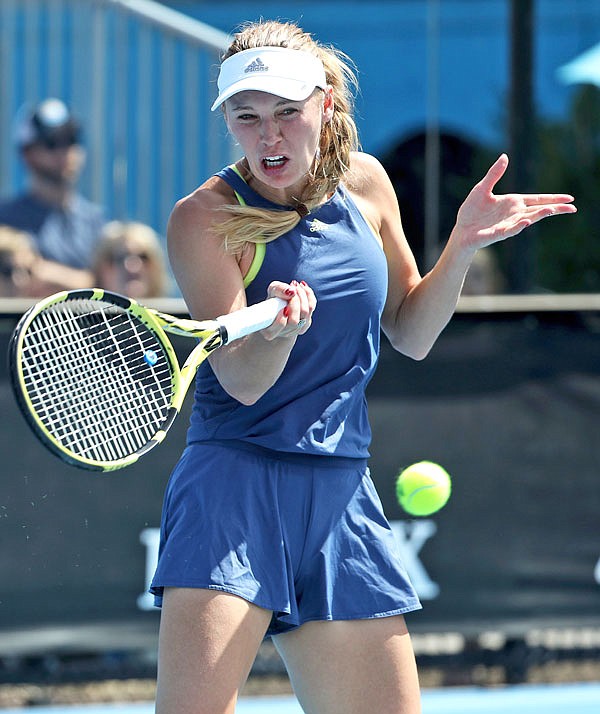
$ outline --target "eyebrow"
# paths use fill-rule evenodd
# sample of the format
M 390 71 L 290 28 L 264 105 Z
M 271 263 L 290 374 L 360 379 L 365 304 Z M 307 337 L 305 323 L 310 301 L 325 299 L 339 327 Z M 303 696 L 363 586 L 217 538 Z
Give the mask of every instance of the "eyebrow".
M 235 111 L 242 110 L 249 110 L 256 111 L 256 109 L 253 105 L 243 104 L 232 104 L 231 109 Z M 277 107 L 287 104 L 296 104 L 301 103 L 297 100 L 293 100 L 282 98 L 274 105 Z

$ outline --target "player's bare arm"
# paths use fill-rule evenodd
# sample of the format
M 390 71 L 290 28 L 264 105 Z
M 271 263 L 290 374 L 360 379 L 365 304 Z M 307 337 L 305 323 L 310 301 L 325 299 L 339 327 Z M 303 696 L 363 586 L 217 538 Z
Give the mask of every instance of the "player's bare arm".
M 224 219 L 223 204 L 235 202 L 233 194 L 219 178 L 212 178 L 192 194 L 177 203 L 170 218 L 167 232 L 169 256 L 174 273 L 192 316 L 197 319 L 222 315 L 245 306 L 246 302 L 239 257 L 224 251 L 222 238 L 212 230 L 213 222 Z M 241 403 L 250 404 L 258 400 L 278 378 L 286 363 L 291 350 L 302 330 L 298 325 L 314 308 L 315 298 L 308 286 L 272 283 L 268 297 L 280 297 L 288 302 L 287 315 L 283 310 L 271 327 L 243 339 L 210 356 L 210 363 L 223 388 Z

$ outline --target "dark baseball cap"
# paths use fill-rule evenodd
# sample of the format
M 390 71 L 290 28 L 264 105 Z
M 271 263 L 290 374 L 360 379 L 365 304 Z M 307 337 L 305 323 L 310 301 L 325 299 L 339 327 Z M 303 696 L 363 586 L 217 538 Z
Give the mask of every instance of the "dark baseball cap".
M 41 144 L 49 147 L 66 146 L 81 143 L 81 126 L 64 102 L 55 98 L 47 98 L 32 109 L 24 110 L 16 125 L 16 142 L 19 148 L 24 148 L 37 144 Z

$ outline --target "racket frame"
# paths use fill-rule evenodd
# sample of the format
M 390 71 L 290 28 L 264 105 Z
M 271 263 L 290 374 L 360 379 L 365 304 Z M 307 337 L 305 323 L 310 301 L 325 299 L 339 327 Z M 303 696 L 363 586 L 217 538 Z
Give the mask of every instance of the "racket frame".
M 162 441 L 182 407 L 187 391 L 199 366 L 209 353 L 226 343 L 228 339 L 226 328 L 216 320 L 197 321 L 177 318 L 143 306 L 134 300 L 125 296 L 100 289 L 84 289 L 71 291 L 63 291 L 50 296 L 32 306 L 21 318 L 14 331 L 9 344 L 9 370 L 13 389 L 19 406 L 33 432 L 45 447 L 67 463 L 87 470 L 105 472 L 117 470 L 131 465 Z M 147 442 L 133 453 L 110 462 L 73 454 L 48 430 L 44 427 L 26 389 L 21 354 L 25 336 L 30 325 L 43 311 L 59 303 L 79 299 L 113 303 L 131 313 L 154 334 L 163 350 L 170 369 L 172 394 L 167 414 L 160 427 Z M 174 348 L 166 333 L 196 337 L 201 342 L 193 348 L 181 369 Z

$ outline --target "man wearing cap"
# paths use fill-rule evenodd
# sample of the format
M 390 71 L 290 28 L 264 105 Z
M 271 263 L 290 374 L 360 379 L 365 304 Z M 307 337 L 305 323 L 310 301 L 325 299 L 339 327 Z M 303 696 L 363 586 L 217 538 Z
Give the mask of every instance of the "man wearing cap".
M 0 205 L 0 224 L 8 225 L 30 233 L 43 260 L 39 262 L 40 278 L 47 284 L 49 293 L 54 289 L 71 289 L 90 286 L 92 281 L 91 266 L 96 244 L 105 219 L 101 208 L 78 194 L 75 188 L 85 161 L 85 152 L 81 142 L 81 126 L 62 101 L 50 97 L 21 117 L 16 126 L 16 143 L 29 174 L 29 186 L 27 191 Z

